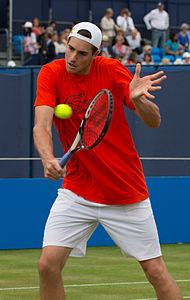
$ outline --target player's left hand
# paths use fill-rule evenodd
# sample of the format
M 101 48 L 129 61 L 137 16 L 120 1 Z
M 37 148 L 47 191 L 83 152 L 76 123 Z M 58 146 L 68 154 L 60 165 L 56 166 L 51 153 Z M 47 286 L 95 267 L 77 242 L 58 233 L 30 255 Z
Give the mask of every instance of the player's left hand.
M 141 96 L 145 96 L 151 99 L 153 99 L 156 97 L 148 92 L 150 92 L 162 89 L 160 88 L 162 87 L 158 84 L 162 84 L 160 83 L 167 78 L 167 76 L 162 74 L 165 72 L 161 71 L 160 71 L 154 74 L 142 77 L 141 79 L 140 75 L 141 69 L 141 64 L 137 62 L 135 74 L 130 84 L 130 97 L 131 101 L 138 101 L 138 100 Z

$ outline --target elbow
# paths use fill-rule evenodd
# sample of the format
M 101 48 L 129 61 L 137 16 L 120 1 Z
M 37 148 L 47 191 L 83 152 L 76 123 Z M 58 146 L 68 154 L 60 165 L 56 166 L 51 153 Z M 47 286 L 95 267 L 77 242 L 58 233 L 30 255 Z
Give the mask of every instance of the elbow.
M 161 116 L 159 115 L 160 116 L 156 116 L 158 117 L 153 120 L 148 124 L 147 125 L 152 128 L 159 128 L 161 124 Z

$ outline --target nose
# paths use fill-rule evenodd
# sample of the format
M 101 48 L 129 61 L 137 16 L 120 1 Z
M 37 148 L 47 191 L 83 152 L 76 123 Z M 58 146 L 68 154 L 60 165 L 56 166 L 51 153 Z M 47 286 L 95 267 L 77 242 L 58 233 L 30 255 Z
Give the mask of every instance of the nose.
M 75 62 L 76 60 L 77 53 L 74 51 L 73 51 L 70 57 L 71 61 L 71 62 Z

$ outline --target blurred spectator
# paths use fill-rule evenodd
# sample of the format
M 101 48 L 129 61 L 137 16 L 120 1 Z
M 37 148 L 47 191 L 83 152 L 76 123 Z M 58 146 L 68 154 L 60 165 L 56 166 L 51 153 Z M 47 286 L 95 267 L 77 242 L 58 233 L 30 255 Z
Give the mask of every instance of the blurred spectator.
M 46 29 L 46 31 L 51 33 L 54 34 L 52 33 L 57 33 L 58 34 L 57 30 L 56 29 L 56 22 L 55 21 L 51 21 Z
M 58 36 L 58 40 L 54 42 L 56 55 L 57 55 L 61 53 L 61 54 L 65 54 L 66 49 L 66 45 L 64 39 L 64 32 L 62 32 L 64 31 L 60 32 Z
M 109 38 L 105 35 L 103 35 L 102 39 L 102 43 L 100 49 L 100 56 L 108 57 L 108 58 L 113 56 L 112 51 L 112 46 L 109 45 Z
M 189 43 L 189 52 L 190 50 L 190 26 L 189 24 L 189 28 L 187 32 Z
M 33 25 L 32 28 L 32 32 L 34 32 L 36 36 L 40 35 L 41 33 L 40 27 L 39 24 L 40 24 L 39 17 L 38 19 L 37 17 L 33 19 L 32 24 Z
M 111 8 L 107 8 L 106 11 L 105 16 L 101 19 L 100 26 L 102 30 L 102 34 L 107 36 L 109 39 L 109 44 L 113 43 L 112 42 L 112 40 L 115 35 L 115 31 L 117 28 L 115 22 L 112 17 L 114 12 L 113 11 Z
M 54 42 L 53 44 L 52 37 L 53 35 L 49 32 L 47 32 L 45 37 L 46 41 L 47 50 L 46 55 L 46 63 L 48 63 L 52 61 L 55 57 L 56 56 Z
M 172 33 L 170 38 L 165 44 L 165 51 L 166 55 L 180 56 L 179 55 L 181 54 L 180 49 L 182 50 L 178 40 L 178 34 L 176 33 Z
M 151 55 L 152 46 L 150 45 L 145 45 L 143 49 L 143 52 L 140 54 L 139 59 L 141 62 L 143 61 L 145 53 L 146 54 L 150 54 Z M 152 60 L 153 62 L 153 57 Z
M 52 40 L 54 44 L 58 39 L 58 34 L 57 33 L 53 33 L 52 36 Z
M 164 4 L 161 2 L 159 2 L 157 8 L 152 10 L 147 14 L 145 15 L 143 19 L 145 23 L 148 30 L 152 30 L 152 45 L 153 47 L 164 48 L 164 47 L 166 40 L 166 32 L 169 27 L 169 17 L 168 13 L 164 10 Z
M 145 53 L 142 61 L 142 65 L 153 65 L 154 64 L 151 54 L 147 53 Z
M 37 38 L 37 41 L 39 49 L 39 56 L 38 54 L 39 65 L 42 65 L 46 63 L 46 57 L 47 49 L 45 37 L 46 29 L 46 24 L 44 23 L 40 23 L 39 25 L 41 33 Z
M 181 58 L 178 58 L 174 61 L 174 65 L 182 65 L 183 64 L 183 60 Z
M 69 28 L 66 28 L 63 32 L 63 42 L 65 45 L 66 47 L 68 39 L 68 38 L 71 31 Z
M 127 64 L 132 65 L 137 63 L 138 57 L 137 52 L 134 51 L 130 53 L 132 54 L 129 55 L 128 61 L 127 59 Z
M 162 58 L 161 63 L 159 64 L 164 65 L 170 65 L 171 63 L 169 59 L 170 58 Z
M 25 35 L 24 43 L 25 57 L 25 62 L 31 55 L 38 54 L 38 50 L 39 48 L 37 42 L 35 33 L 32 32 L 32 23 L 28 21 L 24 23 Z
M 179 33 L 178 31 L 178 37 L 180 45 L 183 47 L 183 52 L 185 52 L 189 47 L 189 40 L 188 35 L 187 33 L 189 29 L 189 25 L 185 23 L 181 25 L 181 29 Z
M 112 42 L 112 46 L 115 45 L 116 41 L 116 37 L 118 36 L 122 36 L 124 40 L 124 43 L 123 44 L 127 46 L 129 46 L 129 45 L 125 36 L 125 33 L 123 28 L 118 28 L 116 34 L 117 35 L 113 37 Z
M 125 63 L 126 63 L 127 57 L 129 53 L 129 48 L 125 45 L 123 44 L 124 40 L 122 36 L 117 36 L 116 39 L 116 44 L 113 46 L 112 47 L 113 57 L 119 60 L 120 62 Z
M 131 34 L 126 37 L 126 38 L 131 50 L 137 52 L 137 54 L 140 54 L 142 51 L 141 42 L 141 38 L 140 31 L 139 33 L 136 29 L 132 29 L 134 30 L 131 30 Z
M 123 8 L 121 11 L 119 16 L 117 17 L 116 22 L 119 27 L 123 28 L 124 32 L 125 32 L 125 36 L 127 36 L 131 34 L 131 31 L 135 29 L 134 23 L 132 18 L 129 16 L 131 15 L 129 10 L 127 8 Z
M 190 53 L 189 52 L 185 52 L 183 55 L 183 63 L 186 64 L 190 64 Z

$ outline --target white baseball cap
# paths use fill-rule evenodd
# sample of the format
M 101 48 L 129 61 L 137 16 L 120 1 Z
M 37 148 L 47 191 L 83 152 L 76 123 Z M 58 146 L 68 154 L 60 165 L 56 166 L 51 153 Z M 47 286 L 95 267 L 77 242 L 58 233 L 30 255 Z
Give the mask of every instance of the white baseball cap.
M 69 37 L 75 37 L 79 39 L 87 42 L 91 44 L 97 48 L 99 49 L 100 46 L 102 41 L 102 35 L 101 31 L 95 24 L 88 22 L 81 22 L 77 24 L 72 28 L 70 35 L 69 33 Z M 81 30 L 86 30 L 90 32 L 91 36 L 91 38 L 86 37 L 80 34 L 79 31 Z
M 183 57 L 184 58 L 190 58 L 190 53 L 188 52 L 184 52 Z
M 28 28 L 32 28 L 32 22 L 27 21 L 26 23 L 25 21 L 25 25 L 24 23 L 23 27 Z

